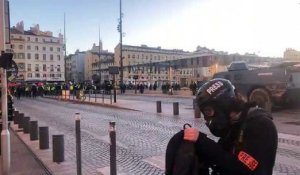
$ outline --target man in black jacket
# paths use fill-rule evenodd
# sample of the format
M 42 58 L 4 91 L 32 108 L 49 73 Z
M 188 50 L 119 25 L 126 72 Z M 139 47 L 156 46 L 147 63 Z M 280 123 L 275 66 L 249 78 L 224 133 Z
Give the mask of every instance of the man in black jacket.
M 230 81 L 223 79 L 213 79 L 203 85 L 197 93 L 197 102 L 200 109 L 204 116 L 207 126 L 212 134 L 220 138 L 218 142 L 216 142 L 194 128 L 188 128 L 184 130 L 184 140 L 192 141 L 196 143 L 196 155 L 203 160 L 206 165 L 212 169 L 212 174 L 219 175 L 270 175 L 272 174 L 275 161 L 278 137 L 276 128 L 272 121 L 271 114 L 262 109 L 243 102 L 237 95 L 233 86 Z

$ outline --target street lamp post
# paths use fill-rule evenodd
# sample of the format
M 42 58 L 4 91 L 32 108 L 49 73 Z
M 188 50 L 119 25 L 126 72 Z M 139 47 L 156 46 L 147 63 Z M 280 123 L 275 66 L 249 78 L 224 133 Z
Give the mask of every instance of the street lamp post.
M 99 28 L 99 47 L 98 51 L 99 53 L 98 52 L 99 56 L 98 54 L 99 58 L 99 63 L 98 61 L 99 65 L 98 64 L 99 68 L 99 75 L 100 77 L 99 76 L 100 86 L 101 87 L 102 76 L 101 71 L 101 45 L 100 47 L 101 43 L 100 32 L 100 26 Z
M 123 63 L 122 48 L 122 39 L 123 35 L 122 30 L 122 16 L 123 18 L 122 9 L 122 0 L 120 0 L 120 17 L 119 21 L 118 30 L 120 34 L 120 83 L 123 84 Z

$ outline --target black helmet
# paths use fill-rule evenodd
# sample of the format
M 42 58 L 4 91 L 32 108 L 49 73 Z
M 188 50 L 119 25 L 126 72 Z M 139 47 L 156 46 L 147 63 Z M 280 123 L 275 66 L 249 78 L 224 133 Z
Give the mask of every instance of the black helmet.
M 212 102 L 223 103 L 222 105 L 226 105 L 224 107 L 228 105 L 232 99 L 235 99 L 235 89 L 234 87 L 229 80 L 224 79 L 220 78 L 216 78 L 207 82 L 203 85 L 200 88 L 197 93 L 196 97 L 197 103 L 200 108 L 205 104 Z
M 201 87 L 198 91 L 196 97 L 199 108 L 203 112 L 206 123 L 212 134 L 218 137 L 225 137 L 229 133 L 230 125 L 230 113 L 238 107 L 238 110 L 240 110 L 240 104 L 236 97 L 235 93 L 235 89 L 231 82 L 225 79 L 217 78 L 209 81 L 203 85 Z M 205 114 L 205 106 L 209 106 L 213 108 L 214 111 L 210 117 Z

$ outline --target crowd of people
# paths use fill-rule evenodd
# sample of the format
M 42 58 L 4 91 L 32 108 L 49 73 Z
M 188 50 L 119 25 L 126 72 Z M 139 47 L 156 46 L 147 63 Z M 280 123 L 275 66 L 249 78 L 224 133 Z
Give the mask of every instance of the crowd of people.
M 38 82 L 34 83 L 30 82 L 25 82 L 10 84 L 9 87 L 11 94 L 20 99 L 21 97 L 25 97 L 36 98 L 37 96 L 52 95 L 60 95 L 62 90 L 70 90 L 70 94 L 78 90 L 83 90 L 85 91 L 94 90 L 98 91 L 103 90 L 107 92 L 111 91 L 113 89 L 113 85 L 111 81 L 104 81 L 101 85 L 97 85 L 90 82 L 86 82 L 74 83 L 70 82 L 50 83 L 46 83 Z M 156 82 L 151 84 L 141 82 L 137 84 L 128 83 L 130 84 L 121 83 L 116 86 L 117 89 L 120 89 L 121 94 L 125 94 L 127 90 L 136 90 L 140 93 L 143 94 L 146 89 L 155 91 L 160 89 L 164 93 L 168 93 L 172 91 L 180 90 L 180 85 L 176 83 L 170 84 L 166 82 L 160 85 Z

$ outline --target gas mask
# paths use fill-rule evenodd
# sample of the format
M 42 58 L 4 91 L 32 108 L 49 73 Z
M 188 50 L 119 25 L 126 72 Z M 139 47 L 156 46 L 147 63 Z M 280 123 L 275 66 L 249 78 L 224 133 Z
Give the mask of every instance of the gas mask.
M 211 133 L 217 137 L 224 137 L 228 134 L 230 126 L 229 116 L 224 112 L 221 110 L 215 110 L 214 113 L 214 115 L 210 117 L 206 117 L 206 124 L 209 129 Z

